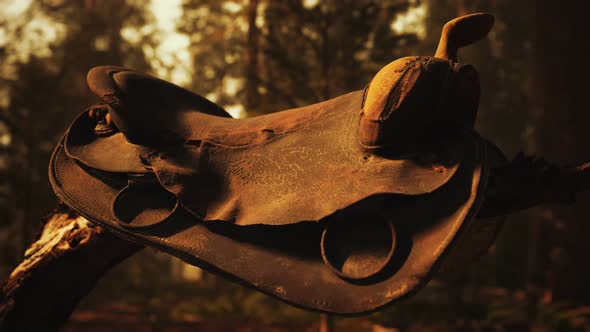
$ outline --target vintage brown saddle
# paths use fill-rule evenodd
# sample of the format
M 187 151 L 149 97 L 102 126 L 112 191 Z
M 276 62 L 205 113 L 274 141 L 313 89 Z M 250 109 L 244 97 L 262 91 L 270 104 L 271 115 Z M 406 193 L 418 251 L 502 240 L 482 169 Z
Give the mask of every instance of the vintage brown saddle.
M 222 108 L 200 96 L 159 79 L 119 67 L 95 67 L 87 76 L 89 88 L 106 102 L 94 106 L 76 118 L 52 155 L 49 171 L 53 189 L 62 200 L 85 217 L 127 239 L 159 249 L 194 264 L 304 308 L 339 314 L 355 314 L 373 311 L 414 292 L 431 278 L 464 232 L 471 227 L 482 200 L 488 174 L 487 144 L 473 129 L 479 98 L 479 84 L 474 67 L 457 63 L 457 49 L 483 38 L 493 26 L 492 15 L 474 14 L 453 20 L 445 26 L 435 57 L 413 56 L 396 60 L 379 71 L 366 88 L 318 104 L 247 119 L 232 119 Z

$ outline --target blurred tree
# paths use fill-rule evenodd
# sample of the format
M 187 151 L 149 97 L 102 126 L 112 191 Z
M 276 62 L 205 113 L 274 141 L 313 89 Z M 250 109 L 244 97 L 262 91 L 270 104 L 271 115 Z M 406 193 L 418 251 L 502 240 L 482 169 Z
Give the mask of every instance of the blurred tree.
M 22 11 L 23 17 L 5 17 L 0 22 L 0 26 L 6 35 L 2 55 L 6 61 L 2 61 L 1 70 L 3 84 L 1 90 L 5 106 L 1 118 L 3 125 L 0 136 L 6 137 L 2 149 L 10 152 L 2 155 L 1 172 L 2 188 L 5 193 L 0 201 L 2 214 L 1 227 L 19 226 L 21 230 L 13 234 L 11 244 L 2 244 L 22 247 L 30 241 L 40 219 L 52 209 L 56 200 L 49 186 L 46 174 L 47 163 L 50 153 L 71 119 L 88 105 L 91 97 L 84 80 L 85 74 L 92 66 L 103 64 L 123 64 L 144 70 L 149 68 L 142 49 L 122 38 L 120 33 L 124 28 L 145 26 L 151 18 L 140 4 L 132 1 L 123 2 L 89 0 L 85 1 L 33 1 Z M 49 42 L 45 52 L 34 52 L 30 49 L 23 49 L 23 45 L 48 43 L 42 34 L 35 34 L 36 29 L 61 32 Z M 13 248 L 8 261 L 14 263 L 21 251 Z M 150 44 L 150 36 L 144 36 L 141 44 Z
M 184 17 L 180 24 L 181 30 L 191 36 L 191 46 L 197 79 L 193 83 L 194 90 L 208 96 L 223 105 L 244 105 L 251 116 L 314 103 L 348 92 L 361 89 L 381 66 L 395 59 L 397 47 L 417 40 L 414 34 L 397 34 L 390 27 L 397 14 L 407 10 L 409 1 L 310 1 L 292 0 L 279 2 L 262 0 L 216 2 L 218 1 L 188 0 L 184 6 Z
M 247 24 L 245 11 L 243 2 L 238 3 L 230 1 L 196 0 L 184 1 L 183 8 L 183 16 L 178 25 L 180 31 L 187 34 L 190 39 L 189 49 L 193 61 L 194 79 L 190 86 L 192 90 L 203 95 L 224 106 L 243 105 L 244 99 L 236 98 L 237 93 L 243 83 L 245 70 L 244 44 L 246 43 Z M 249 60 L 254 62 L 256 58 L 252 55 Z
M 246 110 L 253 110 L 259 107 L 260 94 L 258 90 L 259 81 L 257 72 L 259 67 L 258 55 L 259 53 L 259 39 L 260 31 L 256 23 L 258 15 L 259 0 L 248 0 L 246 13 L 248 26 L 247 31 L 247 38 L 245 46 L 244 58 L 245 62 L 245 92 L 244 105 Z
M 317 3 L 298 1 L 286 1 L 282 2 L 269 2 L 263 15 L 264 20 L 262 56 L 265 66 L 258 72 L 263 91 L 269 91 L 263 96 L 264 106 L 277 110 L 319 102 L 345 93 L 363 88 L 379 68 L 396 58 L 396 50 L 401 43 L 416 39 L 415 35 L 398 35 L 391 27 L 397 14 L 406 10 L 410 4 L 406 1 L 322 1 Z
M 586 14 L 590 6 L 587 1 L 545 2 L 543 6 L 534 6 L 533 1 L 528 1 L 531 11 L 531 30 L 532 60 L 528 68 L 530 72 L 529 86 L 530 151 L 545 156 L 550 160 L 561 163 L 573 160 L 581 160 L 590 156 L 590 132 L 587 127 L 589 123 L 587 81 L 590 76 L 590 69 L 577 59 L 583 56 L 582 52 L 588 45 L 586 33 Z M 564 301 L 579 305 L 590 305 L 590 267 L 589 263 L 590 259 L 590 229 L 588 205 L 589 195 L 584 195 L 572 209 L 545 208 L 538 213 L 539 222 L 544 223 L 539 228 L 539 242 L 542 242 L 544 249 L 537 258 L 535 275 L 538 283 L 550 289 L 554 301 Z

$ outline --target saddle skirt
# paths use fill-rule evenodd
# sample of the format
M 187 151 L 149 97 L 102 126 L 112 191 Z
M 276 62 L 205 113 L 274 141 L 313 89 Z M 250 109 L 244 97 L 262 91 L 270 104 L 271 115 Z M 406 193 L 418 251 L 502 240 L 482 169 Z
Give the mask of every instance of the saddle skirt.
M 482 201 L 488 175 L 487 144 L 473 129 L 478 96 L 462 98 L 456 87 L 478 92 L 479 87 L 472 68 L 456 64 L 443 52 L 453 53 L 451 48 L 438 54 L 443 58 L 407 57 L 384 68 L 363 91 L 357 91 L 310 106 L 244 119 L 233 119 L 220 107 L 202 97 L 164 81 L 120 67 L 96 67 L 88 73 L 88 86 L 106 102 L 92 107 L 76 118 L 51 156 L 49 176 L 55 193 L 67 204 L 88 219 L 132 241 L 163 250 L 184 260 L 304 308 L 337 314 L 356 314 L 374 311 L 411 293 L 427 282 L 448 253 L 459 234 L 471 224 Z M 480 30 L 489 30 L 489 15 L 477 14 L 462 18 L 463 26 L 481 25 Z M 467 38 L 455 32 L 457 39 Z

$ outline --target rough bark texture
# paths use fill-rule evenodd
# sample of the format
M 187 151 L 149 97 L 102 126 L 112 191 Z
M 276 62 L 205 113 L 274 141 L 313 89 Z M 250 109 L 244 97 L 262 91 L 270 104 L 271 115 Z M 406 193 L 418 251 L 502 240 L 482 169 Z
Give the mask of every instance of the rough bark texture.
M 576 194 L 590 189 L 590 162 L 575 166 L 560 168 L 551 165 L 541 158 L 529 157 L 519 154 L 514 160 L 502 167 L 493 169 L 483 206 L 479 212 L 479 217 L 487 217 L 505 215 L 546 203 L 558 203 L 569 204 L 574 203 Z
M 38 238 L 27 250 L 23 261 L 12 273 L 9 278 L 2 286 L 0 297 L 0 331 L 55 331 L 69 316 L 81 298 L 88 294 L 100 277 L 113 266 L 142 249 L 142 247 L 120 238 L 70 211 L 66 208 L 62 208 L 48 219 Z M 507 214 L 539 204 L 557 202 L 571 203 L 576 193 L 590 189 L 590 163 L 562 169 L 550 166 L 541 159 L 520 156 L 503 167 L 494 170 L 491 181 L 491 186 L 479 216 L 494 216 Z
M 15 268 L 7 281 L 3 284 L 0 294 L 0 331 L 52 331 L 58 329 L 69 316 L 81 298 L 88 294 L 103 274 L 116 264 L 140 250 L 142 247 L 117 237 L 111 233 L 62 207 L 47 220 L 37 240 L 26 250 L 23 262 Z

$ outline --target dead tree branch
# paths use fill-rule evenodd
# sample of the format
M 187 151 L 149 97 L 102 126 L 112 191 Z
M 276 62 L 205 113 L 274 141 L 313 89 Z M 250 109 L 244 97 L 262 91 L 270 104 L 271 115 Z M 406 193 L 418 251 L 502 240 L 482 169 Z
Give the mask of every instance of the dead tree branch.
M 0 331 L 53 331 L 58 329 L 69 316 L 82 297 L 88 294 L 102 275 L 112 267 L 140 250 L 141 246 L 122 239 L 64 208 L 48 218 L 38 238 L 27 250 L 23 261 L 12 273 L 7 281 L 1 286 L 0 299 Z
M 585 163 L 575 166 L 561 168 L 550 165 L 542 158 L 524 156 L 521 152 L 514 160 L 501 167 L 493 169 L 483 205 L 479 213 L 478 217 L 488 217 L 506 215 L 538 205 L 555 203 L 562 204 L 570 204 L 574 202 L 576 194 L 590 189 L 590 163 Z

